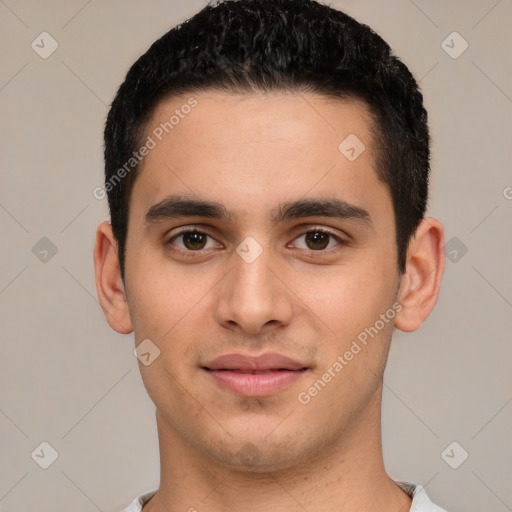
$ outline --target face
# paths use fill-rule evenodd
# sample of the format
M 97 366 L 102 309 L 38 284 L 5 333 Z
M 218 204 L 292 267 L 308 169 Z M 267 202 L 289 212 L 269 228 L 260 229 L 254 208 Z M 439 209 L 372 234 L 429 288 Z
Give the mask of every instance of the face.
M 286 467 L 347 439 L 351 432 L 363 432 L 375 426 L 367 421 L 377 405 L 397 307 L 396 296 L 399 280 L 392 201 L 387 187 L 377 178 L 369 115 L 362 103 L 294 93 L 270 95 L 236 95 L 211 91 L 193 95 L 197 105 L 185 109 L 189 95 L 161 102 L 148 123 L 146 136 L 155 143 L 143 160 L 131 194 L 127 243 L 125 291 L 137 345 L 148 338 L 161 353 L 150 365 L 140 364 L 143 381 L 156 407 L 161 427 L 208 457 L 228 466 L 249 465 L 254 469 Z M 178 109 L 181 115 L 168 134 L 161 127 Z

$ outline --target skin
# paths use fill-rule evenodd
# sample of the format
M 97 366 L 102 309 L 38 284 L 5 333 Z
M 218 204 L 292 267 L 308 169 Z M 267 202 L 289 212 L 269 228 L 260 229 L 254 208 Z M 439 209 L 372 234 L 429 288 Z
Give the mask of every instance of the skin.
M 155 405 L 161 457 L 161 480 L 158 492 L 144 508 L 145 512 L 261 510 L 278 511 L 408 511 L 412 500 L 387 476 L 382 458 L 380 417 L 383 374 L 394 327 L 409 332 L 419 328 L 435 305 L 444 268 L 443 229 L 438 219 L 423 219 L 409 245 L 405 275 L 398 274 L 394 216 L 389 189 L 377 178 L 369 116 L 363 103 L 295 93 L 237 95 L 223 92 L 205 91 L 193 95 L 199 104 L 142 161 L 130 200 L 125 283 L 121 280 L 116 241 L 109 222 L 98 226 L 94 255 L 98 295 L 110 326 L 120 333 L 134 332 L 136 345 L 148 338 L 160 349 L 160 355 L 149 367 L 139 363 L 144 384 Z M 309 367 L 296 382 L 266 398 L 242 397 L 218 387 L 201 366 L 216 357 L 233 352 L 256 355 L 271 351 L 285 355 Z M 356 218 L 306 217 L 274 222 L 269 215 L 280 203 L 306 199 L 336 198 L 368 211 L 369 222 Z M 227 219 L 185 216 L 144 223 L 147 210 L 172 194 L 221 203 L 234 217 Z M 298 394 L 309 389 L 350 347 L 353 340 L 398 302 L 402 309 L 308 404 L 299 403 Z M 160 102 L 148 124 L 146 136 L 186 102 L 189 95 Z M 337 148 L 349 134 L 356 134 L 367 148 L 355 161 L 349 161 Z M 260 257 L 248 264 L 235 250 L 250 235 L 263 248 Z M 182 227 L 194 227 L 210 236 L 198 239 L 207 245 L 197 251 L 197 238 L 174 237 Z M 329 231 L 333 236 L 318 235 L 325 245 L 311 243 L 306 234 L 319 229 Z

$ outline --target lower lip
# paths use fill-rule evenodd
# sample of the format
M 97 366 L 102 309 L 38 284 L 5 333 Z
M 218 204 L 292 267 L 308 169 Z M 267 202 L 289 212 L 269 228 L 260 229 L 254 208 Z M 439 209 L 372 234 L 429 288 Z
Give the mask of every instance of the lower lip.
M 253 374 L 236 372 L 227 370 L 206 370 L 221 388 L 242 396 L 251 397 L 264 397 L 275 393 L 302 377 L 306 370 L 299 370 L 295 371 L 289 370 L 278 370 L 265 373 L 259 373 Z

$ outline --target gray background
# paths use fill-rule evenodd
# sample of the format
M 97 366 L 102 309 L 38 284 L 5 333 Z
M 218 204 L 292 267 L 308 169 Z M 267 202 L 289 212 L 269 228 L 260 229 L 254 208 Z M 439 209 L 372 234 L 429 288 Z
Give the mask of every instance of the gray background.
M 108 327 L 96 297 L 92 255 L 96 224 L 108 218 L 106 200 L 96 200 L 91 193 L 103 180 L 102 131 L 108 106 L 131 63 L 160 35 L 201 8 L 205 1 L 70 1 L 0 0 L 0 35 L 2 54 L 0 73 L 1 178 L 0 201 L 1 248 L 0 301 L 2 356 L 0 360 L 0 426 L 1 432 L 0 511 L 66 511 L 85 512 L 121 510 L 137 493 L 156 487 L 159 476 L 158 450 L 153 406 L 145 392 L 133 352 L 133 337 L 117 334 Z M 511 376 L 512 239 L 510 230 L 512 187 L 511 162 L 512 104 L 511 41 L 512 1 L 340 0 L 331 3 L 379 31 L 420 80 L 430 118 L 433 139 L 431 216 L 439 217 L 445 224 L 448 259 L 442 292 L 436 309 L 418 333 L 396 333 L 385 378 L 383 425 L 384 458 L 391 477 L 424 484 L 432 500 L 456 512 L 512 511 L 511 462 L 512 387 Z M 60 46 L 45 60 L 30 45 L 46 30 Z M 46 440 L 59 454 L 48 470 L 38 466 L 50 453 L 37 447 Z M 456 30 L 470 46 L 454 59 L 444 49 L 458 54 L 464 41 L 446 37 Z M 465 449 L 470 457 L 456 469 L 463 457 Z M 48 242 L 46 236 L 58 250 L 54 256 Z

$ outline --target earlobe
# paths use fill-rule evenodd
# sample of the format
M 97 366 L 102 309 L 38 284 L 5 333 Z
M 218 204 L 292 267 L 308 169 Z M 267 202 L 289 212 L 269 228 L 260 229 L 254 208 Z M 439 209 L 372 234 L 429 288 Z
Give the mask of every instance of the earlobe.
M 111 224 L 107 222 L 102 222 L 97 229 L 94 251 L 95 278 L 97 291 L 99 300 L 109 325 L 116 331 L 122 334 L 130 334 L 133 330 L 132 323 L 130 317 L 124 286 L 121 275 L 117 247 L 117 243 L 114 237 Z
M 402 310 L 396 315 L 395 327 L 403 331 L 411 332 L 419 329 L 433 309 L 440 293 L 440 287 L 445 265 L 444 244 L 444 232 L 442 224 L 435 218 L 424 218 L 420 223 L 413 237 L 410 241 L 407 253 L 406 269 L 402 279 L 397 299 L 402 306 Z

